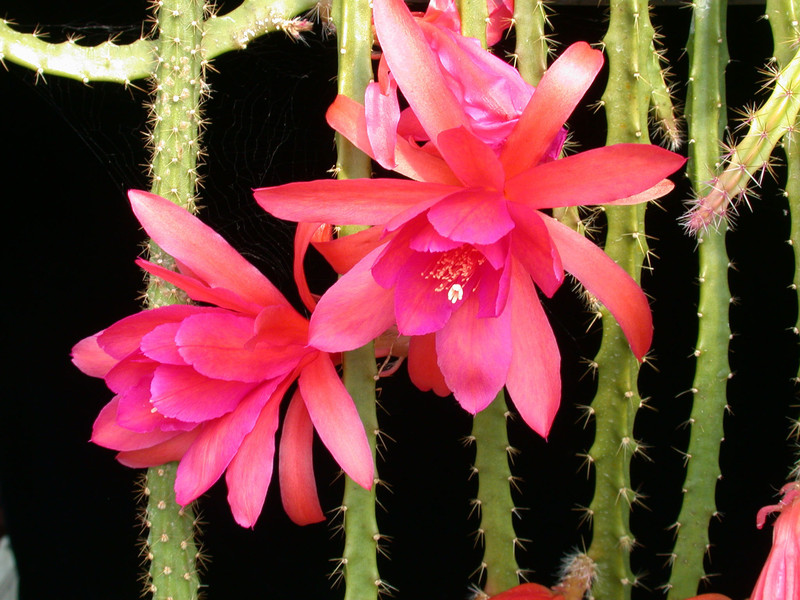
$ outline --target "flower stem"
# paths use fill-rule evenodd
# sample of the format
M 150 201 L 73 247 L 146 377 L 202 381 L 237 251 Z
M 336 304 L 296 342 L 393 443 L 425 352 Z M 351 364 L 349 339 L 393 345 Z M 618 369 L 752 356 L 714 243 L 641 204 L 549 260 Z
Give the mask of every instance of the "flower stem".
M 695 595 L 700 581 L 705 575 L 703 563 L 709 547 L 708 527 L 710 519 L 717 514 L 715 508 L 716 483 L 720 475 L 719 460 L 720 443 L 723 438 L 723 419 L 726 406 L 727 381 L 730 373 L 728 358 L 730 292 L 727 283 L 728 261 L 725 243 L 726 228 L 723 223 L 720 229 L 705 231 L 698 241 L 700 295 L 698 306 L 698 338 L 695 351 L 696 371 L 691 391 L 693 399 L 690 420 L 690 441 L 685 455 L 686 475 L 683 487 L 683 503 L 674 528 L 677 537 L 672 556 L 673 566 L 669 587 L 669 599 L 680 599 Z M 716 176 L 719 142 L 725 128 L 725 69 L 728 59 L 725 31 L 725 17 L 727 4 L 725 0 L 700 0 L 694 6 L 692 30 L 688 46 L 691 62 L 686 114 L 690 137 L 688 173 L 694 190 L 700 197 L 709 191 L 708 182 Z
M 514 10 L 514 26 L 516 37 L 515 58 L 517 67 L 526 83 L 537 86 L 547 67 L 547 61 L 550 51 L 550 47 L 545 28 L 549 23 L 546 3 L 542 0 L 515 1 Z
M 473 472 L 478 476 L 478 491 L 475 503 L 479 508 L 481 518 L 477 536 L 483 540 L 484 550 L 482 569 L 486 572 L 485 593 L 495 595 L 518 584 L 518 568 L 515 556 L 515 547 L 518 542 L 513 525 L 513 518 L 515 509 L 510 490 L 512 478 L 508 460 L 509 445 L 506 422 L 508 412 L 503 389 L 489 406 L 474 416 L 472 435 L 476 444 L 476 454 Z

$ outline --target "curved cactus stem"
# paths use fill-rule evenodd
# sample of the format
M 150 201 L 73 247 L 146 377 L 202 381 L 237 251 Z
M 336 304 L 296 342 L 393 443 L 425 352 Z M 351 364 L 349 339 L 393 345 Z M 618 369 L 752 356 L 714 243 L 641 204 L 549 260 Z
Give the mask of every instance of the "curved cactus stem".
M 514 57 L 517 67 L 525 81 L 536 87 L 547 67 L 547 63 L 551 50 L 546 30 L 549 25 L 548 12 L 548 6 L 544 0 L 528 0 L 515 2 L 514 9 L 514 25 L 516 37 L 516 43 Z
M 513 481 L 507 456 L 511 450 L 509 445 L 506 421 L 509 415 L 502 389 L 489 406 L 474 416 L 472 435 L 476 446 L 476 454 L 473 473 L 478 476 L 478 493 L 474 503 L 480 513 L 480 525 L 477 533 L 479 541 L 483 540 L 484 554 L 480 570 L 486 573 L 484 591 L 492 597 L 518 584 L 519 569 L 515 557 L 515 548 L 519 541 L 513 528 L 513 518 L 516 511 L 511 495 L 510 486 Z
M 698 241 L 699 269 L 698 338 L 695 351 L 696 371 L 691 391 L 693 399 L 689 421 L 690 439 L 685 455 L 686 474 L 683 486 L 683 502 L 675 526 L 676 542 L 672 556 L 672 572 L 668 586 L 670 599 L 682 599 L 696 594 L 700 581 L 705 577 L 704 559 L 709 547 L 709 520 L 717 514 L 715 501 L 716 483 L 720 477 L 719 454 L 723 433 L 723 419 L 727 403 L 726 393 L 729 376 L 728 347 L 730 332 L 728 317 L 730 298 L 727 276 L 729 263 L 725 243 L 725 224 L 717 230 L 705 232 Z M 690 137 L 688 173 L 693 187 L 699 197 L 708 192 L 709 182 L 715 178 L 720 144 L 727 120 L 725 106 L 725 69 L 728 62 L 728 53 L 725 33 L 727 4 L 725 0 L 698 0 L 694 6 L 691 34 L 688 47 L 691 62 L 686 114 Z
M 588 457 L 596 472 L 596 491 L 588 510 L 593 520 L 593 537 L 587 554 L 595 562 L 597 578 L 591 592 L 594 597 L 606 600 L 629 598 L 636 579 L 629 566 L 629 554 L 637 542 L 629 527 L 630 511 L 641 500 L 631 484 L 629 469 L 632 456 L 643 450 L 632 434 L 635 415 L 642 402 L 637 390 L 638 365 L 619 326 L 605 308 L 601 308 L 603 335 L 600 350 L 595 360 L 598 365 L 598 390 L 592 405 L 596 421 L 596 435 Z M 612 0 L 610 7 L 610 24 L 604 41 L 609 60 L 609 81 L 602 98 L 608 121 L 608 144 L 624 142 L 648 142 L 648 108 L 652 98 L 652 86 L 645 75 L 650 62 L 654 32 L 650 23 L 647 3 L 640 0 Z M 644 227 L 644 205 L 625 207 L 608 207 L 605 212 L 608 218 L 606 253 L 638 281 L 643 262 L 648 252 Z
M 156 63 L 153 51 L 153 41 L 148 39 L 140 39 L 130 44 L 118 45 L 110 41 L 94 46 L 81 46 L 71 40 L 56 44 L 44 41 L 36 34 L 19 33 L 9 26 L 9 21 L 4 19 L 0 21 L 0 62 L 9 61 L 28 68 L 35 72 L 38 76 L 55 75 L 78 80 L 87 83 L 95 81 L 118 82 L 126 85 L 135 80 L 152 76 Z
M 206 23 L 203 44 L 207 59 L 211 59 L 229 51 L 244 49 L 253 40 L 267 33 L 282 31 L 294 39 L 299 39 L 302 33 L 311 29 L 312 22 L 296 16 L 311 10 L 318 4 L 316 0 L 274 0 L 268 3 L 254 0 L 246 0 L 239 6 L 225 15 L 212 14 Z
M 144 494 L 148 501 L 144 516 L 144 523 L 148 530 L 147 543 L 145 553 L 150 565 L 147 581 L 147 587 L 154 600 L 197 600 L 200 583 L 196 567 L 200 556 L 194 537 L 197 522 L 192 507 L 181 507 L 175 502 L 174 487 L 177 463 L 169 463 L 148 469 L 144 489 Z
M 646 68 L 648 81 L 652 89 L 651 105 L 657 129 L 666 144 L 670 149 L 675 150 L 680 146 L 682 137 L 678 118 L 672 98 L 671 87 L 668 83 L 669 72 L 662 64 L 661 53 L 657 50 L 654 42 L 650 47 L 650 56 Z

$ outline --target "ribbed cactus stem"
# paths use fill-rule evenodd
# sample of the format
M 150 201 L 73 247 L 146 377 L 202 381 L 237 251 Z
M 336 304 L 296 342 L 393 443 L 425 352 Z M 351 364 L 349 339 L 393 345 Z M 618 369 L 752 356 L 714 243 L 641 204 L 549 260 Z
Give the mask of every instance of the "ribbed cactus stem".
M 458 4 L 461 21 L 461 32 L 464 36 L 478 39 L 483 47 L 487 48 L 487 42 L 486 27 L 489 19 L 487 0 L 458 0 Z
M 145 549 L 146 557 L 150 563 L 147 586 L 154 600 L 193 600 L 198 598 L 199 580 L 196 567 L 197 562 L 200 557 L 194 538 L 196 522 L 192 506 L 182 507 L 175 503 L 174 484 L 177 467 L 177 462 L 148 469 L 145 484 L 144 493 L 147 498 L 147 506 L 144 517 L 145 524 L 148 529 L 147 544 Z
M 713 180 L 711 191 L 698 200 L 686 220 L 689 231 L 696 232 L 718 222 L 728 214 L 734 200 L 745 197 L 751 183 L 758 183 L 761 171 L 769 166 L 769 160 L 779 140 L 788 134 L 794 134 L 798 127 L 797 118 L 800 107 L 800 50 L 797 50 L 787 65 L 780 70 L 773 83 L 773 90 L 765 104 L 746 118 L 747 132 L 744 137 L 728 154 L 722 174 Z
M 655 42 L 650 46 L 650 55 L 647 67 L 647 73 L 648 81 L 652 88 L 651 104 L 655 122 L 658 130 L 666 143 L 673 151 L 680 147 L 682 137 L 678 119 L 672 99 L 671 88 L 668 82 L 668 71 L 664 68 L 661 53 L 656 49 Z
M 592 404 L 596 426 L 595 440 L 587 458 L 595 466 L 596 484 L 595 495 L 587 511 L 593 520 L 593 538 L 587 553 L 596 565 L 597 578 L 592 590 L 593 597 L 603 600 L 630 598 L 631 588 L 638 583 L 629 565 L 629 555 L 636 542 L 629 526 L 630 511 L 639 498 L 630 481 L 630 462 L 633 455 L 642 451 L 633 434 L 634 416 L 642 402 L 637 389 L 638 365 L 619 326 L 605 308 L 601 308 L 603 335 L 600 350 L 595 360 L 598 366 L 598 390 Z M 653 33 L 646 3 L 639 0 L 612 0 L 609 28 L 604 41 L 609 60 L 609 81 L 602 98 L 608 121 L 608 144 L 624 142 L 648 142 L 648 107 L 652 97 L 652 88 L 645 75 L 651 56 Z M 608 229 L 605 249 L 608 255 L 638 281 L 647 250 L 644 226 L 644 206 L 607 207 Z
M 793 51 L 800 43 L 800 2 L 796 0 L 766 0 L 766 15 L 769 20 L 772 31 L 774 43 L 773 55 L 778 68 L 785 66 L 792 59 Z M 790 235 L 787 242 L 793 247 L 796 265 L 792 287 L 800 294 L 800 133 L 795 126 L 794 131 L 785 133 L 782 144 L 786 156 L 787 172 L 787 180 L 785 191 L 789 206 L 791 223 Z M 793 330 L 795 336 L 800 335 L 800 310 L 798 310 Z M 800 384 L 800 372 L 795 380 Z M 797 303 L 800 307 L 800 296 Z
M 538 84 L 547 67 L 547 62 L 550 51 L 550 46 L 546 31 L 549 25 L 547 5 L 544 0 L 527 0 L 514 2 L 514 26 L 516 38 L 516 43 L 514 56 L 517 67 L 525 81 L 534 86 Z
M 731 375 L 728 360 L 730 294 L 727 277 L 729 263 L 725 243 L 725 226 L 718 230 L 705 232 L 698 241 L 699 270 L 698 337 L 695 350 L 696 370 L 692 388 L 692 408 L 689 420 L 690 440 L 684 456 L 686 469 L 681 510 L 674 526 L 676 541 L 672 556 L 672 568 L 668 598 L 679 600 L 696 594 L 701 580 L 705 577 L 704 560 L 709 548 L 708 521 L 717 514 L 715 501 L 716 483 L 720 477 L 719 454 L 723 434 L 723 419 L 727 403 L 727 381 Z M 726 125 L 725 92 L 725 70 L 728 60 L 725 17 L 727 5 L 725 0 L 700 0 L 694 3 L 692 30 L 688 47 L 691 62 L 686 112 L 690 142 L 688 172 L 693 188 L 699 197 L 708 192 L 708 181 L 714 179 L 720 141 Z
M 510 470 L 508 456 L 511 450 L 508 439 L 506 421 L 509 415 L 503 390 L 498 395 L 487 408 L 475 415 L 473 423 L 472 438 L 477 446 L 473 472 L 478 478 L 478 492 L 474 503 L 480 513 L 480 525 L 477 532 L 478 541 L 483 543 L 484 555 L 480 570 L 486 573 L 484 590 L 491 597 L 518 584 L 519 569 L 515 557 L 515 548 L 519 542 L 513 527 L 513 519 L 516 510 L 511 496 L 510 487 L 514 480 Z
M 345 583 L 345 600 L 374 600 L 383 592 L 392 588 L 379 577 L 377 558 L 381 539 L 376 518 L 376 485 L 367 491 L 346 476 L 342 510 L 344 521 L 345 545 L 340 564 Z M 369 0 L 337 0 L 333 6 L 333 16 L 337 32 L 339 53 L 338 92 L 363 104 L 366 86 L 372 79 L 371 51 L 372 47 L 371 10 Z M 375 388 L 376 367 L 373 346 L 369 345 L 343 354 L 344 383 L 354 400 L 368 437 L 374 460 L 376 455 L 377 422 Z M 342 136 L 337 133 L 337 172 L 340 179 L 371 177 L 371 160 Z M 341 231 L 342 236 L 353 233 L 362 228 L 345 226 Z

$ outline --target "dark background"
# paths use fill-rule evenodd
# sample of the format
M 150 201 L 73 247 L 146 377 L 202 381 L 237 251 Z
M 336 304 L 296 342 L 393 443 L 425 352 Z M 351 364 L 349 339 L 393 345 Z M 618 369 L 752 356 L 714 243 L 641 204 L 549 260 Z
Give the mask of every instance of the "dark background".
M 125 200 L 125 189 L 148 187 L 143 171 L 144 92 L 111 84 L 84 84 L 49 76 L 46 84 L 9 62 L 0 76 L 3 158 L 0 164 L 6 227 L 4 333 L 6 353 L 0 436 L 0 499 L 20 569 L 22 600 L 65 598 L 129 600 L 140 597 L 137 510 L 134 489 L 138 473 L 116 464 L 111 451 L 88 444 L 92 421 L 111 395 L 101 381 L 84 376 L 69 363 L 69 350 L 76 341 L 137 310 L 143 278 L 133 263 L 144 240 Z M 790 285 L 795 262 L 785 241 L 789 230 L 785 201 L 768 176 L 759 201 L 743 211 L 727 242 L 736 268 L 728 276 L 733 290 L 730 403 L 717 500 L 724 517 L 712 526 L 711 588 L 740 600 L 748 595 L 770 545 L 771 532 L 755 530 L 755 511 L 773 502 L 793 459 L 785 439 L 797 399 L 792 383 L 798 360 L 796 338 L 787 330 L 795 323 L 796 301 Z M 276 34 L 216 60 L 207 112 L 210 122 L 201 217 L 220 231 L 294 300 L 289 263 L 292 229 L 260 211 L 249 196 L 253 187 L 324 177 L 335 160 L 332 136 L 322 117 L 335 92 L 336 46 L 317 32 L 300 45 Z M 471 536 L 478 522 L 467 517 L 477 482 L 467 480 L 472 450 L 461 445 L 471 421 L 453 402 L 413 390 L 403 368 L 394 379 L 381 381 L 382 426 L 391 439 L 379 469 L 392 491 L 381 490 L 380 527 L 391 537 L 391 561 L 381 560 L 382 577 L 399 589 L 399 599 L 464 599 L 469 577 L 480 561 Z M 676 449 L 685 448 L 691 383 L 696 301 L 694 242 L 675 223 L 688 192 L 683 181 L 661 210 L 650 208 L 648 226 L 657 260 L 643 284 L 654 300 L 656 372 L 646 368 L 640 383 L 656 410 L 641 413 L 636 429 L 655 461 L 634 463 L 634 483 L 646 497 L 647 509 L 634 512 L 633 527 L 646 549 L 635 553 L 635 566 L 653 592 L 637 591 L 639 598 L 658 598 L 671 536 L 665 529 L 677 518 L 682 459 Z M 517 558 L 534 580 L 552 585 L 561 555 L 581 545 L 575 506 L 590 502 L 591 487 L 576 455 L 590 446 L 593 430 L 581 427 L 577 405 L 589 402 L 595 384 L 581 357 L 592 357 L 599 343 L 599 329 L 585 330 L 589 319 L 566 285 L 547 306 L 564 357 L 564 402 L 547 445 L 518 422 L 511 425 L 511 442 L 521 450 L 513 471 L 523 479 L 516 502 L 527 509 L 517 524 L 519 536 L 531 540 Z M 206 597 L 337 598 L 343 593 L 327 577 L 343 544 L 330 522 L 303 528 L 292 525 L 283 514 L 275 481 L 262 516 L 253 531 L 236 526 L 226 505 L 224 484 L 219 484 L 200 500 L 208 564 Z M 22 2 L 0 1 L 0 16 L 14 19 L 26 32 L 39 22 L 55 42 L 70 32 L 81 32 L 91 43 L 119 32 L 121 43 L 137 38 L 147 3 L 128 1 Z M 735 6 L 729 13 L 729 104 L 737 108 L 751 101 L 762 79 L 756 72 L 771 52 L 770 32 L 758 6 Z M 557 7 L 553 21 L 558 42 L 599 41 L 606 27 L 604 7 Z M 676 72 L 676 95 L 684 95 L 689 9 L 661 6 L 654 11 Z M 319 452 L 318 483 L 326 510 L 336 508 L 342 485 L 330 457 Z M 581 108 L 570 122 L 585 149 L 603 143 L 603 117 Z M 597 99 L 604 83 L 601 76 L 585 103 Z

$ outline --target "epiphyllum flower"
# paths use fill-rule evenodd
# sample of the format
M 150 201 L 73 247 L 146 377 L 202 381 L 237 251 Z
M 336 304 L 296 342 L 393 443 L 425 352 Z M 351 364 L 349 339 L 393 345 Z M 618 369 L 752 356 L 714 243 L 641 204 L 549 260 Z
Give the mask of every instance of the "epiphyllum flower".
M 384 238 L 323 295 L 311 320 L 310 341 L 326 351 L 351 350 L 369 341 L 396 322 L 400 335 L 410 335 L 409 372 L 417 386 L 444 394 L 450 389 L 462 406 L 473 414 L 487 406 L 505 384 L 525 422 L 542 435 L 547 435 L 560 400 L 559 351 L 534 287 L 551 296 L 562 283 L 566 269 L 584 284 L 614 315 L 639 359 L 648 350 L 653 332 L 648 302 L 637 284 L 596 246 L 542 211 L 549 208 L 574 205 L 641 202 L 661 196 L 673 186 L 663 179 L 684 164 L 683 157 L 653 146 L 626 144 L 596 149 L 555 161 L 547 158 L 563 124 L 602 66 L 602 54 L 581 43 L 571 46 L 546 73 L 503 145 L 489 144 L 474 133 L 465 108 L 451 91 L 421 30 L 401 0 L 375 0 L 374 21 L 388 67 L 431 142 L 423 149 L 398 136 L 395 141 L 396 170 L 417 181 L 389 179 L 316 181 L 255 190 L 258 204 L 278 217 L 295 221 L 345 223 L 381 226 L 364 235 Z M 354 103 L 339 103 L 328 112 L 337 130 L 374 158 L 366 111 Z M 453 51 L 453 72 L 472 68 L 468 55 Z
M 773 527 L 773 545 L 771 550 L 751 596 L 751 600 L 795 600 L 800 598 L 800 481 L 786 484 L 781 491 L 783 497 L 778 504 L 762 508 L 757 515 L 757 526 L 760 530 L 765 524 L 767 515 L 776 511 L 780 511 Z
M 180 263 L 180 274 L 143 260 L 136 261 L 143 269 L 183 289 L 192 299 L 212 306 L 170 305 L 135 314 L 78 343 L 73 350 L 74 363 L 87 374 L 103 378 L 116 396 L 101 412 L 93 427 L 92 442 L 119 451 L 118 460 L 129 467 L 147 467 L 180 460 L 175 486 L 176 501 L 183 506 L 200 496 L 226 471 L 229 503 L 237 523 L 252 527 L 260 514 L 271 477 L 281 398 L 295 379 L 298 383 L 285 420 L 280 449 L 280 473 L 283 503 L 290 517 L 300 524 L 323 520 L 314 482 L 311 448 L 314 427 L 338 463 L 359 484 L 369 489 L 373 479 L 373 464 L 366 436 L 352 400 L 340 381 L 330 355 L 308 344 L 308 321 L 295 311 L 267 278 L 241 256 L 222 237 L 187 212 L 159 196 L 134 190 L 128 193 L 134 213 L 151 238 Z

